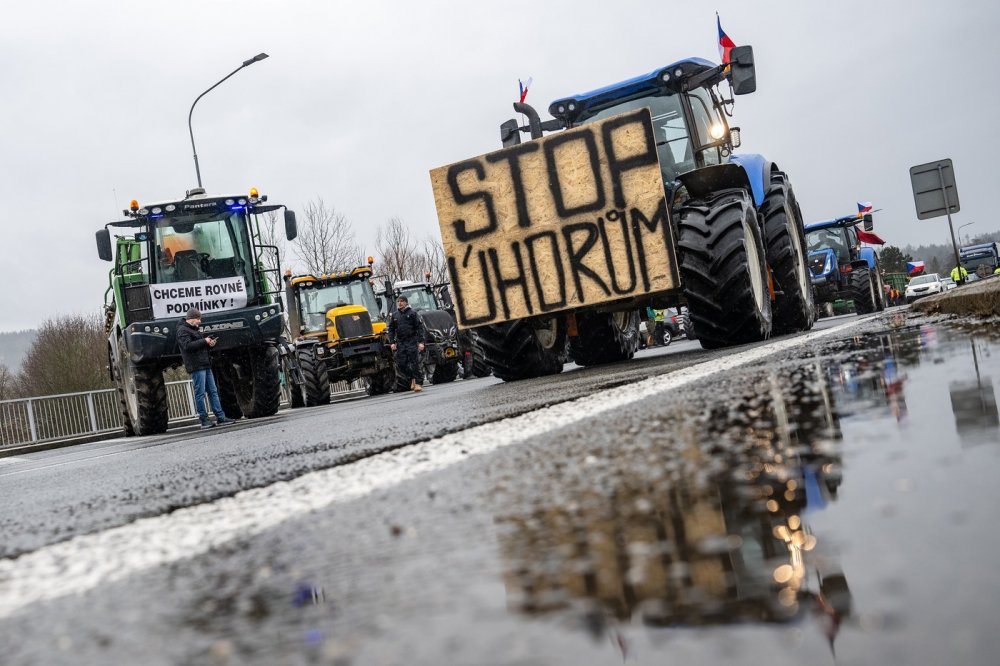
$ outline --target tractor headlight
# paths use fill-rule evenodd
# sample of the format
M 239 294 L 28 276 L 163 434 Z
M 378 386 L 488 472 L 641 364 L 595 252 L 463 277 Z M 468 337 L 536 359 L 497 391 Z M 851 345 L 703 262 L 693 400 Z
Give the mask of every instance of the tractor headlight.
M 740 128 L 738 127 L 730 128 L 730 142 L 733 148 L 737 148 L 740 147 L 741 143 Z
M 710 134 L 713 139 L 717 140 L 722 139 L 725 134 L 725 128 L 720 124 L 713 124 L 710 129 Z

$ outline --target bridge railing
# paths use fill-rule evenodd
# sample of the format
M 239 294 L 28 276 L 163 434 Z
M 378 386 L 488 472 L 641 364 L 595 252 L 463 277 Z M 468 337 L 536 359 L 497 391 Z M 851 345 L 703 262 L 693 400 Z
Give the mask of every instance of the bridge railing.
M 0 448 L 29 444 L 67 440 L 87 435 L 122 433 L 122 413 L 117 389 L 100 390 L 0 401 Z M 166 382 L 169 422 L 174 423 L 197 417 L 191 380 Z M 364 379 L 352 383 L 340 382 L 331 385 L 331 395 L 349 394 L 365 389 Z M 288 387 L 283 384 L 281 390 L 281 404 L 286 407 L 290 401 Z

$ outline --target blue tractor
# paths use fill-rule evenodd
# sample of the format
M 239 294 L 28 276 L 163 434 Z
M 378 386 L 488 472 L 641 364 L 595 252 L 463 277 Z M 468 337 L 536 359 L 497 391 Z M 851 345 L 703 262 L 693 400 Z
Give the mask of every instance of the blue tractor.
M 756 89 L 753 50 L 748 46 L 733 48 L 730 65 L 719 65 L 700 58 L 686 58 L 625 81 L 553 102 L 548 109 L 553 118 L 544 122 L 530 105 L 515 102 L 514 109 L 528 119 L 523 126 L 513 119 L 501 124 L 501 143 L 507 148 L 520 144 L 522 132 L 538 140 L 544 133 L 576 127 L 645 108 L 650 112 L 674 242 L 675 265 L 679 267 L 680 289 L 650 294 L 622 305 L 620 311 L 582 309 L 574 312 L 572 326 L 561 325 L 556 318 L 530 318 L 481 327 L 478 332 L 494 374 L 508 380 L 560 372 L 567 350 L 576 364 L 585 365 L 624 360 L 632 356 L 638 345 L 638 311 L 647 306 L 662 308 L 686 305 L 703 347 L 714 348 L 766 339 L 773 334 L 811 329 L 816 317 L 806 258 L 804 223 L 788 177 L 775 163 L 758 154 L 733 155 L 740 143 L 740 129 L 729 125 L 735 95 L 751 93 Z
M 817 307 L 826 309 L 826 314 L 832 314 L 832 304 L 838 300 L 851 300 L 858 314 L 865 314 L 883 310 L 885 306 L 884 285 L 877 256 L 873 249 L 862 245 L 856 227 L 859 223 L 863 223 L 865 231 L 872 231 L 872 216 L 866 213 L 863 218 L 851 215 L 809 224 L 805 227 L 809 255 L 809 266 Z

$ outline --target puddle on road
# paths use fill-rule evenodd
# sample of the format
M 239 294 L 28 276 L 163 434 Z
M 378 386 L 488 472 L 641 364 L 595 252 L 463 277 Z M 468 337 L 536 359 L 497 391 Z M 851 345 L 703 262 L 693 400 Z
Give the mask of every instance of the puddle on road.
M 942 503 L 955 502 L 948 520 L 969 513 L 978 501 L 950 488 L 962 481 L 961 465 L 939 459 L 986 444 L 1000 445 L 1000 429 L 993 381 L 1000 376 L 1000 341 L 991 330 L 971 333 L 930 325 L 912 326 L 897 317 L 894 330 L 831 343 L 798 360 L 735 374 L 719 386 L 707 387 L 606 437 L 608 444 L 594 444 L 579 469 L 555 461 L 534 477 L 554 480 L 544 492 L 519 494 L 517 489 L 500 490 L 497 504 L 522 508 L 496 518 L 509 609 L 520 616 L 571 618 L 579 629 L 610 639 L 628 656 L 625 628 L 811 624 L 831 651 L 845 627 L 874 635 L 927 625 L 920 599 L 908 609 L 906 598 L 934 589 L 953 590 L 947 565 L 953 549 L 931 517 Z M 945 654 L 976 654 L 981 645 L 968 634 L 987 619 L 957 619 L 966 642 L 955 648 L 943 627 L 938 635 L 908 638 L 915 655 L 921 655 L 920 641 L 944 639 Z M 941 486 L 911 508 L 928 516 L 913 523 L 895 517 L 904 510 L 897 498 L 937 475 Z M 906 553 L 909 539 L 922 544 L 945 571 L 923 570 Z M 992 556 L 988 548 L 975 558 L 985 571 L 992 571 Z M 852 473 L 858 478 L 850 501 L 840 502 L 843 485 L 851 485 Z M 997 455 L 988 456 L 992 470 L 1000 471 Z

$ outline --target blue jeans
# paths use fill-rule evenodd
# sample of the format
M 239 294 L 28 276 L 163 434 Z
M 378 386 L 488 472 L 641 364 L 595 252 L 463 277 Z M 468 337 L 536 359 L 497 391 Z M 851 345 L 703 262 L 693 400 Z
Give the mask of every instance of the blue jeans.
M 191 375 L 193 384 L 195 405 L 200 419 L 202 423 L 207 423 L 209 420 L 205 405 L 205 396 L 207 392 L 212 410 L 218 421 L 226 418 L 220 402 L 216 383 L 211 369 L 195 370 Z

